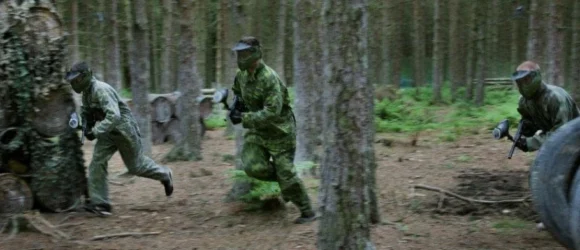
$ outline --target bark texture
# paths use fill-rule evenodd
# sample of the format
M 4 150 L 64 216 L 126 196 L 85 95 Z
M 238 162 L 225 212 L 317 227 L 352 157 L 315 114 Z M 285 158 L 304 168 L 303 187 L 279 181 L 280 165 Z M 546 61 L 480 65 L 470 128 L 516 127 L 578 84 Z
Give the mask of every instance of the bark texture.
M 121 56 L 120 54 L 121 48 L 119 36 L 118 9 L 118 0 L 110 0 L 106 1 L 109 11 L 108 22 L 107 28 L 110 33 L 108 34 L 107 39 L 107 54 L 106 61 L 107 61 L 105 77 L 105 81 L 112 86 L 117 90 L 121 90 L 122 86 L 121 77 L 122 74 L 121 69 Z
M 148 91 L 150 84 L 150 64 L 149 55 L 150 51 L 149 46 L 149 28 L 146 9 L 147 5 L 145 0 L 130 0 L 134 14 L 131 19 L 131 30 L 128 34 L 128 39 L 130 46 L 131 89 L 133 100 L 133 113 L 141 132 L 141 138 L 144 154 L 151 155 L 151 134 L 150 111 L 150 105 L 148 101 Z
M 191 24 L 195 21 L 194 16 L 194 12 L 197 2 L 193 0 L 178 0 L 178 4 L 181 12 L 180 16 L 181 24 L 179 49 L 180 53 L 179 88 L 183 95 L 180 99 L 183 99 L 177 104 L 182 106 L 176 109 L 187 111 L 188 115 L 177 112 L 181 120 L 181 135 L 184 137 L 176 143 L 178 144 L 169 152 L 165 158 L 166 161 L 170 161 L 183 160 L 187 161 L 196 160 L 201 160 L 201 127 L 197 121 L 200 119 L 199 103 L 195 100 L 201 93 L 201 81 L 196 64 L 197 50 L 194 42 L 195 30 Z
M 424 1 L 420 0 L 413 0 L 413 20 L 414 30 L 413 45 L 414 82 L 414 87 L 420 87 L 424 86 L 426 82 L 425 76 L 425 52 L 426 54 L 425 45 L 426 41 L 425 37 L 424 16 L 424 7 L 423 5 Z
M 320 98 L 316 87 L 315 76 L 315 58 L 311 57 L 315 50 L 317 34 L 316 29 L 318 13 L 315 11 L 316 7 L 315 1 L 309 0 L 295 0 L 293 6 L 295 15 L 293 24 L 294 28 L 293 41 L 294 39 L 294 67 L 294 76 L 293 76 L 295 91 L 294 109 L 296 118 L 297 134 L 296 138 L 297 143 L 295 163 L 315 160 L 315 144 L 317 140 L 318 130 L 316 107 Z
M 549 2 L 549 9 L 550 25 L 548 25 L 548 34 L 547 38 L 548 46 L 547 56 L 548 66 L 546 79 L 548 83 L 560 86 L 564 86 L 564 76 L 565 48 L 563 43 L 564 41 L 563 18 L 564 14 L 564 0 L 553 0 Z
M 443 53 L 443 41 L 442 37 L 443 35 L 442 22 L 441 11 L 442 13 L 443 4 L 442 0 L 433 0 L 434 6 L 434 27 L 433 50 L 433 77 L 432 81 L 433 97 L 433 102 L 438 103 L 442 102 L 442 94 L 441 92 L 443 81 L 444 68 L 443 67 L 444 60 Z
M 323 40 L 324 90 L 324 156 L 322 162 L 322 178 L 319 196 L 321 211 L 318 238 L 318 249 L 375 249 L 370 237 L 371 201 L 376 198 L 372 192 L 374 163 L 373 132 L 373 115 L 372 111 L 373 89 L 367 80 L 368 62 L 367 64 L 368 23 L 367 0 L 327 0 L 323 3 L 321 32 Z

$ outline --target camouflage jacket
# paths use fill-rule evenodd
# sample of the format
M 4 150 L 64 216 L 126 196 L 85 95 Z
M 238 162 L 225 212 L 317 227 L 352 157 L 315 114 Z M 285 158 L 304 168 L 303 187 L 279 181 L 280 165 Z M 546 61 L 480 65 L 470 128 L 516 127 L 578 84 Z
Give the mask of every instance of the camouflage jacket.
M 115 89 L 105 82 L 100 81 L 93 77 L 90 85 L 82 94 L 82 99 L 81 116 L 86 117 L 90 115 L 102 116 L 91 130 L 95 136 L 111 132 L 117 125 L 129 122 L 130 123 L 136 123 L 127 104 L 122 101 Z
M 541 130 L 542 132 L 526 138 L 529 151 L 534 151 L 538 150 L 547 138 L 555 131 L 565 123 L 574 119 L 579 116 L 579 110 L 574 100 L 563 88 L 553 85 L 542 83 L 539 94 L 536 98 L 530 100 L 520 97 L 518 107 L 518 111 L 524 121 L 533 124 L 535 130 Z
M 294 115 L 290 104 L 290 100 L 287 88 L 276 72 L 262 61 L 260 61 L 259 65 L 252 75 L 247 71 L 237 71 L 232 89 L 235 95 L 242 99 L 249 112 L 243 113 L 242 120 L 243 127 L 249 129 L 245 136 L 245 140 L 261 144 L 284 144 L 279 146 L 283 147 L 295 145 L 295 124 Z

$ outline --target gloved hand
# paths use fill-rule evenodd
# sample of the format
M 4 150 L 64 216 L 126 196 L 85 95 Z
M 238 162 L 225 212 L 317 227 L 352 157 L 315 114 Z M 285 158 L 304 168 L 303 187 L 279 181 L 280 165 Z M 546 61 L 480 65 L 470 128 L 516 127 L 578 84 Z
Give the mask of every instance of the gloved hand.
M 518 148 L 524 152 L 528 152 L 528 148 L 526 138 L 522 137 L 516 142 L 516 147 Z
M 229 113 L 229 117 L 232 123 L 233 124 L 235 125 L 241 123 L 242 121 L 242 112 L 236 109 L 234 109 Z

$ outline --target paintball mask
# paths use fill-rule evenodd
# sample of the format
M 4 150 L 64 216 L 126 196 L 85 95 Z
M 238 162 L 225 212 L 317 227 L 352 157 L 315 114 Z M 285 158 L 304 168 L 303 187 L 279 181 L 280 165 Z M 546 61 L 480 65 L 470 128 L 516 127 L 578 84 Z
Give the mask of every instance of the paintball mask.
M 262 59 L 262 53 L 260 44 L 258 40 L 252 37 L 244 37 L 236 44 L 232 50 L 236 52 L 237 56 L 237 62 L 239 69 L 243 71 L 248 69 L 257 60 Z
M 90 84 L 92 76 L 92 72 L 88 66 L 85 62 L 81 62 L 73 65 L 71 69 L 66 73 L 65 79 L 70 83 L 72 88 L 76 93 L 80 93 L 86 89 Z
M 512 78 L 516 83 L 518 90 L 522 96 L 526 99 L 531 99 L 537 92 L 541 86 L 541 75 L 539 71 L 518 70 L 512 74 Z

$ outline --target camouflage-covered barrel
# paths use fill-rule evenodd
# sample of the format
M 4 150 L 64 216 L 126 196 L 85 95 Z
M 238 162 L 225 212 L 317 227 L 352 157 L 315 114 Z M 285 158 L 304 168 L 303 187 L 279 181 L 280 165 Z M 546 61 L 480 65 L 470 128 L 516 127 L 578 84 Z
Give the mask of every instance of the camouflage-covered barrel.
M 71 115 L 77 108 L 69 85 L 63 78 L 66 67 L 66 34 L 59 15 L 51 0 L 6 0 L 0 2 L 0 43 L 0 115 L 4 116 L 0 125 L 0 172 L 11 172 L 27 182 L 33 194 L 35 206 L 57 212 L 78 204 L 86 188 L 86 177 L 80 141 L 76 130 L 67 126 Z

